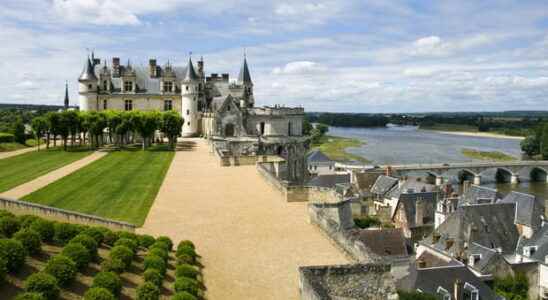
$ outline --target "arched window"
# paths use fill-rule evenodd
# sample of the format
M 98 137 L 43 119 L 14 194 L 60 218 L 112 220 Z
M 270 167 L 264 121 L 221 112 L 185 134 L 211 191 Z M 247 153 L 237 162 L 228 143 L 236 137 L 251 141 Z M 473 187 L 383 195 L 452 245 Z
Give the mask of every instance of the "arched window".
M 288 122 L 288 136 L 291 136 L 292 134 L 292 126 L 291 122 Z
M 226 137 L 230 137 L 234 136 L 235 132 L 234 125 L 231 123 L 225 125 L 225 135 Z
M 265 134 L 265 122 L 261 122 L 260 125 L 260 134 L 263 135 Z

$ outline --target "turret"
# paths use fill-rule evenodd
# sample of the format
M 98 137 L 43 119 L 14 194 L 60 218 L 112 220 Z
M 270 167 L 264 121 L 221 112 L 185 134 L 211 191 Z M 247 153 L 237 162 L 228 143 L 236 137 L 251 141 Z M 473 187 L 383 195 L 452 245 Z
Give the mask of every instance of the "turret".
M 69 102 L 68 86 L 68 82 L 66 82 L 65 86 L 65 90 L 64 105 L 64 109 L 67 110 L 68 110 L 70 101 Z
M 93 110 L 97 108 L 92 104 L 96 104 L 97 96 L 97 87 L 98 79 L 95 74 L 94 67 L 88 56 L 84 64 L 84 68 L 78 80 L 79 84 L 79 96 L 80 110 L 84 111 Z
M 242 86 L 243 90 L 242 96 L 242 100 L 240 106 L 243 107 L 253 107 L 254 105 L 253 88 L 253 84 L 251 78 L 250 73 L 247 62 L 246 56 L 244 53 L 244 58 L 243 62 L 238 78 L 238 84 Z
M 181 83 L 182 110 L 181 114 L 184 120 L 182 131 L 182 137 L 189 137 L 197 135 L 198 131 L 198 121 L 199 117 L 198 108 L 199 97 L 200 95 L 201 81 L 198 75 L 195 71 L 191 58 L 189 58 L 188 63 L 184 77 Z

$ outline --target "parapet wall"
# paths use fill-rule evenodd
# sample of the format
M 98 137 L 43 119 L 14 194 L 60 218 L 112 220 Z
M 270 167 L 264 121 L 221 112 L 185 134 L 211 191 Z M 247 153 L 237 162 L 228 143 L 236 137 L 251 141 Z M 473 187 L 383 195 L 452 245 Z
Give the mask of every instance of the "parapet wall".
M 0 209 L 3 209 L 18 215 L 28 214 L 37 216 L 52 220 L 70 223 L 75 223 L 87 225 L 103 226 L 115 230 L 121 230 L 134 232 L 136 227 L 135 225 L 124 222 L 117 221 L 86 214 L 66 210 L 43 205 L 11 199 L 4 198 L 0 198 Z

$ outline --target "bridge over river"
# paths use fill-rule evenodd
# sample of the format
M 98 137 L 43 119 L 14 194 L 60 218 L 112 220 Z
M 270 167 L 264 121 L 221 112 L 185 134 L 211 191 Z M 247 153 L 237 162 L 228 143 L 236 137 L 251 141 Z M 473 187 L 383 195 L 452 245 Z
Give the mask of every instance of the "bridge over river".
M 497 181 L 508 181 L 512 183 L 516 183 L 520 182 L 520 175 L 528 174 L 530 180 L 535 181 L 544 181 L 548 182 L 548 161 L 509 161 L 505 162 L 476 162 L 454 163 L 420 164 L 394 165 L 387 165 L 375 166 L 359 164 L 336 163 L 335 167 L 339 170 L 352 171 L 362 171 L 379 169 L 388 170 L 393 174 L 404 176 L 411 173 L 423 172 L 435 177 L 435 183 L 440 186 L 443 182 L 444 175 L 452 171 L 459 173 L 459 177 L 468 180 L 473 180 L 474 184 L 481 184 L 482 175 L 488 170 L 496 169 L 495 176 Z

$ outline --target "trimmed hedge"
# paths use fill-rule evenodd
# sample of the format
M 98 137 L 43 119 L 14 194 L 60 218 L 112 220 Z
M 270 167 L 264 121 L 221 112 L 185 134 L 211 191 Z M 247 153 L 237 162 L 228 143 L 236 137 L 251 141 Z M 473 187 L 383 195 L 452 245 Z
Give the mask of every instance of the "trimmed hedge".
M 77 264 L 70 258 L 66 256 L 62 255 L 57 255 L 49 259 L 44 269 L 44 272 L 53 276 L 57 279 L 58 284 L 62 286 L 66 286 L 72 283 L 76 276 L 77 272 Z
M 37 219 L 30 224 L 29 229 L 36 231 L 40 236 L 42 241 L 45 242 L 49 242 L 53 241 L 54 233 L 55 235 L 54 224 L 55 222 L 47 220 L 41 219 Z
M 174 296 L 170 299 L 173 300 L 197 300 L 199 299 L 195 296 L 187 292 L 183 291 L 184 292 L 179 292 L 173 295 Z
M 82 244 L 73 242 L 66 245 L 62 250 L 61 254 L 67 256 L 75 262 L 78 269 L 81 270 L 89 264 L 91 260 L 91 256 L 89 251 Z
M 127 247 L 135 253 L 138 247 L 138 242 L 135 240 L 130 239 L 126 238 L 119 238 L 114 244 L 114 246 L 125 246 Z
M 14 239 L 20 241 L 27 251 L 28 253 L 33 254 L 37 254 L 41 252 L 41 239 L 39 234 L 35 231 L 31 229 L 23 229 L 14 234 Z
M 200 273 L 196 268 L 190 265 L 186 264 L 183 264 L 176 266 L 175 276 L 178 278 L 179 277 L 185 277 L 189 278 L 196 279 Z
M 110 291 L 115 297 L 119 297 L 122 287 L 122 282 L 117 274 L 112 272 L 107 272 L 103 271 L 96 274 L 93 280 L 91 287 L 94 288 L 99 287 L 104 288 Z
M 75 224 L 65 223 L 55 223 L 54 226 L 54 241 L 59 244 L 63 245 L 67 244 L 69 240 L 70 240 L 80 233 L 81 229 L 81 227 Z
M 42 294 L 34 292 L 27 292 L 19 294 L 13 299 L 16 300 L 46 300 L 46 299 Z
M 88 251 L 92 260 L 94 260 L 98 258 L 98 244 L 94 238 L 87 234 L 83 232 L 79 234 L 69 241 L 69 244 L 74 243 L 78 243 L 84 246 Z
M 89 236 L 93 238 L 98 246 L 103 242 L 104 236 L 104 230 L 98 227 L 91 227 L 86 229 L 80 234 L 84 234 Z
M 152 283 L 148 282 L 145 282 L 137 288 L 137 300 L 158 300 L 160 295 L 160 291 L 159 287 Z
M 41 294 L 48 300 L 55 300 L 59 297 L 60 291 L 57 280 L 51 275 L 42 272 L 38 272 L 30 275 L 24 282 L 24 288 L 26 292 L 37 293 Z
M 0 234 L 6 237 L 11 238 L 15 232 L 19 231 L 20 227 L 20 223 L 19 221 L 16 217 L 8 216 L 4 216 L 0 218 Z
M 148 255 L 150 256 L 145 257 L 143 265 L 144 265 L 144 269 L 147 270 L 152 268 L 157 270 L 164 276 L 166 272 L 166 264 L 164 260 L 161 257 L 153 255 Z
M 182 292 L 187 292 L 195 296 L 198 296 L 200 289 L 199 283 L 195 280 L 190 278 L 182 277 L 180 277 L 176 279 L 174 284 L 174 288 L 177 293 Z
M 106 271 L 113 272 L 118 274 L 122 273 L 126 270 L 127 266 L 126 265 L 121 259 L 117 258 L 112 258 L 110 259 L 104 260 L 101 264 L 101 270 Z
M 155 238 L 150 235 L 146 235 L 139 235 L 138 238 L 139 246 L 140 246 L 147 249 L 156 241 Z
M 41 219 L 40 217 L 33 215 L 22 215 L 17 217 L 19 221 L 22 228 L 27 228 L 35 221 Z
M 109 254 L 110 258 L 113 259 L 120 259 L 124 264 L 126 268 L 126 269 L 130 266 L 134 256 L 134 252 L 132 250 L 125 246 L 116 246 L 111 249 L 111 250 Z
M 150 282 L 156 285 L 157 286 L 161 288 L 164 277 L 157 269 L 151 268 L 150 268 L 143 273 L 143 278 L 145 282 Z
M 6 267 L 9 272 L 16 272 L 24 265 L 27 254 L 26 249 L 20 241 L 13 239 L 0 239 L 0 256 L 6 260 Z
M 173 247 L 173 243 L 172 241 L 169 237 L 165 236 L 161 236 L 157 238 L 156 241 L 157 242 L 165 243 L 168 247 L 167 251 L 171 251 Z
M 197 262 L 195 257 L 186 254 L 182 254 L 178 256 L 177 257 L 177 264 L 183 264 L 196 265 L 196 261 Z
M 184 247 L 189 247 L 195 250 L 195 246 L 193 242 L 189 240 L 184 240 L 180 242 L 179 243 L 177 247 L 177 249 Z
M 116 298 L 108 289 L 100 287 L 95 287 L 87 290 L 83 298 L 85 300 L 116 300 Z
M 113 232 L 109 229 L 108 228 L 100 227 L 103 233 L 103 243 L 107 244 L 105 245 L 113 246 L 116 241 L 117 241 L 119 237 Z
M 147 256 L 149 255 L 153 255 L 161 257 L 166 263 L 167 261 L 169 256 L 168 252 L 161 248 L 154 247 L 156 248 L 152 248 L 148 251 Z
M 0 143 L 14 143 L 15 139 L 14 135 L 10 133 L 8 133 L 0 132 Z

